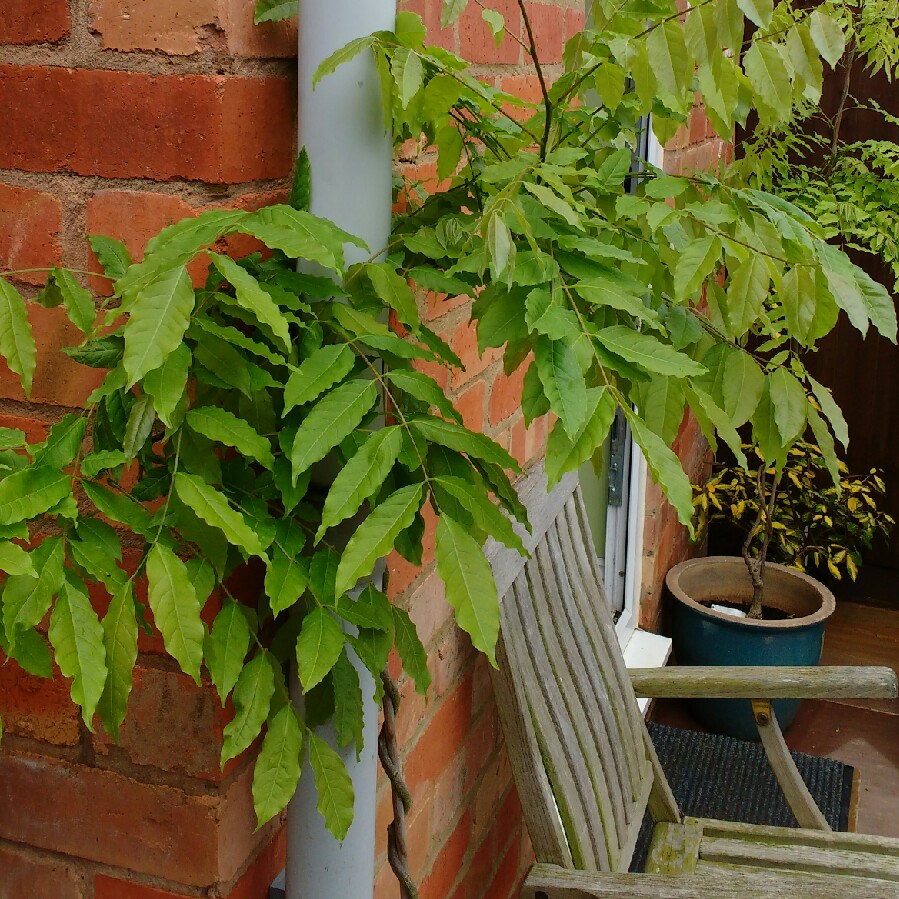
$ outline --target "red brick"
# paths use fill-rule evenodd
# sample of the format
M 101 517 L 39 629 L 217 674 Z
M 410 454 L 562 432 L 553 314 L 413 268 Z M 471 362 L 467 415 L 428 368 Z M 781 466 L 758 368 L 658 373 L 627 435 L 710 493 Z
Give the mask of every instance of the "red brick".
M 60 235 L 62 224 L 62 204 L 56 197 L 39 191 L 0 183 L 0 269 L 13 270 L 54 267 L 63 259 Z M 33 284 L 44 284 L 47 276 L 39 272 L 30 272 L 15 276 L 16 280 Z
M 585 29 L 585 13 L 583 8 L 573 8 L 567 10 L 566 19 L 566 36 L 571 37 Z
M 119 733 L 119 748 L 133 764 L 152 767 L 169 772 L 179 772 L 207 781 L 220 781 L 222 776 L 219 766 L 223 727 L 228 717 L 211 687 L 198 687 L 184 674 L 137 666 L 134 672 L 134 685 L 129 701 L 128 713 Z M 95 751 L 106 755 L 113 743 L 99 731 L 93 738 Z
M 406 765 L 406 778 L 414 795 L 418 794 L 436 779 L 451 763 L 471 724 L 471 679 L 467 678 L 449 695 L 441 701 L 427 728 L 409 754 Z
M 180 891 L 176 892 L 166 889 L 160 889 L 138 882 L 111 877 L 99 872 L 95 877 L 94 888 L 94 899 L 183 899 L 188 893 Z
M 407 590 L 420 574 L 423 569 L 428 567 L 433 562 L 437 520 L 430 505 L 426 504 L 422 510 L 425 526 L 422 542 L 422 566 L 413 566 L 396 552 L 392 552 L 387 558 L 388 584 L 388 595 L 392 598 L 399 596 Z
M 537 48 L 537 57 L 541 65 L 561 63 L 565 41 L 567 37 L 566 30 L 567 23 L 565 13 L 557 5 L 541 3 L 526 3 L 526 8 L 534 35 Z M 526 56 L 525 62 L 530 62 L 530 56 Z
M 57 669 L 54 679 L 46 679 L 33 676 L 22 670 L 17 663 L 0 655 L 0 711 L 6 732 L 59 746 L 76 746 L 80 738 L 80 714 L 70 698 L 67 682 L 63 681 Z
M 434 639 L 446 624 L 453 619 L 453 610 L 446 600 L 444 584 L 435 571 L 419 586 L 408 600 L 401 603 L 408 608 L 409 615 L 416 627 L 420 639 L 426 648 L 430 648 Z
M 256 0 L 218 0 L 219 10 L 219 21 L 224 23 L 225 37 L 228 51 L 236 56 L 270 58 L 290 58 L 297 56 L 297 20 L 294 18 L 280 22 L 263 23 L 259 25 L 254 25 L 253 16 Z
M 529 366 L 529 360 L 525 360 L 509 377 L 503 371 L 494 379 L 491 389 L 489 404 L 489 422 L 493 427 L 509 417 L 521 407 L 522 393 L 524 378 Z
M 0 837 L 39 848 L 167 879 L 186 886 L 205 887 L 235 879 L 247 859 L 263 841 L 266 833 L 254 834 L 255 822 L 250 794 L 251 766 L 241 773 L 228 788 L 214 793 L 191 794 L 173 787 L 142 783 L 117 773 L 47 758 L 7 752 L 0 754 Z
M 451 341 L 451 346 L 460 358 L 463 364 L 463 369 L 454 369 L 451 380 L 451 386 L 453 390 L 459 389 L 482 372 L 490 365 L 501 357 L 501 350 L 489 347 L 481 357 L 478 352 L 476 328 L 475 324 L 465 321 L 456 328 Z
M 68 864 L 58 861 L 42 858 L 32 853 L 14 849 L 10 846 L 0 844 L 0 895 L 5 899 L 84 899 L 86 892 L 82 877 Z
M 453 401 L 453 405 L 462 417 L 464 426 L 472 430 L 480 432 L 484 430 L 485 418 L 485 404 L 486 388 L 483 379 L 472 384 L 457 395 Z
M 214 183 L 233 183 L 282 177 L 290 172 L 293 161 L 295 90 L 290 78 L 195 75 L 154 75 L 130 72 L 6 65 L 0 67 L 0 108 L 4 109 L 5 140 L 0 144 L 0 167 L 40 171 L 63 171 L 113 178 L 141 177 L 159 181 L 182 177 Z
M 46 439 L 50 425 L 45 421 L 24 415 L 8 414 L 0 414 L 0 427 L 20 430 L 24 432 L 29 443 L 38 443 Z
M 520 880 L 519 864 L 520 852 L 520 844 L 518 840 L 513 840 L 506 849 L 495 872 L 488 889 L 484 892 L 484 896 L 488 896 L 492 899 L 509 899 L 513 895 L 517 895 L 516 887 Z
M 267 899 L 269 887 L 279 872 L 284 869 L 286 857 L 287 827 L 282 825 L 271 841 L 264 847 L 250 867 L 224 899 Z
M 521 58 L 521 47 L 514 37 L 522 38 L 522 21 L 520 11 L 516 0 L 494 0 L 489 5 L 504 16 L 507 33 L 500 47 L 497 48 L 490 28 L 482 17 L 482 8 L 475 3 L 469 3 L 458 22 L 459 46 L 459 54 L 471 63 L 508 64 L 517 64 Z
M 705 141 L 707 134 L 708 119 L 704 107 L 698 106 L 692 109 L 688 117 L 688 139 L 690 145 L 699 145 Z
M 103 379 L 105 372 L 79 365 L 60 351 L 63 346 L 77 346 L 83 339 L 81 332 L 70 323 L 62 307 L 48 309 L 32 303 L 29 307 L 29 315 L 37 347 L 37 369 L 35 373 L 30 400 L 36 403 L 44 403 L 75 408 L 82 406 L 88 395 Z M 21 388 L 18 376 L 12 373 L 4 363 L 0 362 L 0 398 L 19 400 L 29 399 Z
M 439 854 L 426 878 L 422 883 L 419 891 L 420 899 L 446 899 L 458 878 L 468 848 L 471 835 L 471 817 L 467 811 L 459 821 L 450 837 L 440 848 Z
M 488 838 L 479 845 L 462 880 L 451 895 L 451 899 L 479 899 L 490 895 L 486 892 L 494 866 L 494 853 L 493 840 Z M 493 899 L 492 895 L 489 899 Z
M 542 104 L 542 92 L 537 75 L 533 72 L 526 74 L 520 74 L 502 75 L 498 82 L 501 90 L 531 104 Z M 516 105 L 506 105 L 505 111 L 521 122 L 529 119 L 535 114 L 535 109 L 529 106 L 523 107 Z
M 427 30 L 427 44 L 439 46 L 452 51 L 456 49 L 455 28 L 442 28 L 440 24 L 441 16 L 441 4 L 432 0 L 399 0 L 398 9 L 417 13 L 421 16 Z
M 32 0 L 6 0 L 0 20 L 0 44 L 30 44 L 58 41 L 69 34 L 70 24 L 68 0 L 43 0 L 39 2 Z

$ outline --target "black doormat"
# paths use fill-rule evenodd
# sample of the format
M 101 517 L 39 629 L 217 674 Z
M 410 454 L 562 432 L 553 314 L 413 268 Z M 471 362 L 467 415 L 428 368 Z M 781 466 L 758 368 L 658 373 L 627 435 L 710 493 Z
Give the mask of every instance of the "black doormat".
M 650 722 L 648 728 L 664 771 L 684 815 L 756 824 L 790 827 L 799 826 L 775 778 L 761 744 L 743 741 L 720 735 L 681 729 Z M 797 768 L 832 830 L 847 831 L 854 769 L 838 761 L 794 752 Z M 653 823 L 647 814 L 641 829 L 631 866 L 632 873 L 644 870 Z

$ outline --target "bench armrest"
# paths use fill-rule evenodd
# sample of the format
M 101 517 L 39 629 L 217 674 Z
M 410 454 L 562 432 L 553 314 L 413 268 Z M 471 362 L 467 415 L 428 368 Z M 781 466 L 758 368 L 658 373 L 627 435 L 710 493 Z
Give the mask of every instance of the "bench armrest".
M 677 666 L 651 669 L 628 669 L 637 697 L 665 698 L 828 699 L 888 699 L 897 697 L 897 674 L 889 667 L 816 666 L 804 667 L 729 666 L 713 667 Z

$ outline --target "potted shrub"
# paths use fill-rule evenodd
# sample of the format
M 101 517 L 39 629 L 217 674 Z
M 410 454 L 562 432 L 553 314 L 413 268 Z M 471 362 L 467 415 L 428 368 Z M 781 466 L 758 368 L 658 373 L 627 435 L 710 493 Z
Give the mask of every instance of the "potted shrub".
M 320 79 L 354 53 L 373 52 L 398 141 L 413 140 L 435 154 L 441 193 L 409 191 L 384 261 L 345 268 L 341 246 L 354 237 L 307 213 L 302 165 L 291 204 L 254 212 L 209 212 L 161 231 L 138 264 L 108 237 L 92 241 L 114 290 L 99 312 L 75 273 L 55 269 L 37 302 L 63 306 L 85 339 L 67 353 L 82 364 L 110 370 L 82 413 L 64 418 L 41 444 L 4 431 L 0 495 L 4 586 L 4 651 L 32 670 L 49 672 L 51 654 L 38 627 L 49 610 L 51 647 L 90 728 L 96 711 L 113 735 L 125 715 L 142 608 L 133 585 L 147 582 L 152 615 L 174 660 L 195 679 L 205 670 L 237 714 L 226 730 L 225 760 L 263 736 L 253 793 L 260 822 L 288 802 L 307 752 L 322 788 L 320 808 L 335 836 L 346 834 L 354 804 L 346 773 L 317 731 L 329 719 L 346 746 L 359 739 L 359 688 L 347 659 L 355 654 L 377 677 L 393 644 L 422 689 L 428 686 L 423 654 L 408 618 L 372 587 L 353 603 L 346 593 L 393 547 L 410 560 L 421 559 L 425 503 L 437 513 L 436 562 L 460 625 L 492 660 L 498 628 L 498 597 L 481 546 L 487 534 L 520 548 L 511 519 L 522 512 L 507 474 L 518 468 L 505 449 L 462 427 L 438 384 L 419 365 L 459 366 L 458 357 L 421 319 L 414 289 L 473 297 L 479 349 L 502 348 L 507 373 L 527 364 L 522 405 L 526 421 L 553 413 L 545 466 L 553 482 L 600 448 L 620 405 L 653 474 L 689 528 L 693 490 L 670 442 L 687 408 L 742 459 L 737 428 L 749 420 L 766 458 L 779 464 L 809 423 L 828 461 L 842 420 L 826 389 L 807 376 L 797 352 L 831 329 L 839 309 L 895 338 L 896 316 L 888 294 L 826 241 L 817 223 L 795 206 L 720 172 L 673 176 L 635 162 L 633 150 L 648 122 L 663 143 L 688 120 L 698 85 L 718 134 L 727 139 L 752 110 L 781 123 L 820 89 L 821 59 L 844 34 L 829 14 L 762 2 L 699 2 L 684 17 L 673 0 L 634 3 L 599 0 L 591 28 L 568 43 L 564 68 L 553 83 L 540 61 L 526 3 L 518 2 L 522 25 L 506 38 L 521 41 L 541 83 L 540 101 L 522 99 L 475 78 L 462 58 L 427 43 L 420 17 L 401 12 L 396 31 L 359 39 L 322 65 Z M 0 352 L 28 389 L 36 362 L 26 302 L 9 280 L 0 279 Z M 232 572 L 250 558 L 265 571 L 256 603 L 237 602 L 228 588 Z M 237 231 L 256 237 L 270 252 L 237 261 L 215 251 L 220 239 Z M 307 700 L 303 715 L 287 700 L 283 670 L 295 661 Z M 195 287 L 185 265 L 207 252 L 212 264 L 207 282 Z M 327 463 L 336 474 L 317 502 L 308 486 Z M 328 278 L 296 273 L 298 258 L 328 270 Z M 88 592 L 113 597 L 101 623 Z M 460 17 L 466 0 L 447 0 L 444 25 Z M 502 40 L 504 18 L 487 7 L 484 19 Z M 744 48 L 744 9 L 759 29 Z M 340 544 L 331 533 L 347 521 L 351 535 Z
M 877 533 L 887 534 L 894 521 L 877 509 L 877 497 L 885 488 L 876 470 L 865 476 L 851 476 L 843 462 L 838 460 L 838 482 L 833 481 L 819 447 L 799 440 L 790 450 L 781 471 L 768 467 L 758 447 L 743 446 L 754 462 L 748 470 L 736 465 L 720 467 L 704 485 L 695 487 L 694 503 L 697 513 L 697 539 L 701 538 L 713 522 L 724 523 L 741 535 L 741 557 L 715 555 L 682 563 L 671 570 L 666 581 L 674 600 L 673 629 L 676 655 L 683 664 L 790 665 L 816 664 L 820 657 L 826 622 L 835 609 L 832 591 L 807 571 L 839 580 L 846 574 L 854 581 L 865 549 L 869 549 Z M 755 727 L 746 704 L 730 701 L 702 701 L 692 705 L 702 721 L 714 729 L 745 738 L 754 737 Z M 789 726 L 798 708 L 798 701 L 779 700 L 774 707 L 782 727 Z

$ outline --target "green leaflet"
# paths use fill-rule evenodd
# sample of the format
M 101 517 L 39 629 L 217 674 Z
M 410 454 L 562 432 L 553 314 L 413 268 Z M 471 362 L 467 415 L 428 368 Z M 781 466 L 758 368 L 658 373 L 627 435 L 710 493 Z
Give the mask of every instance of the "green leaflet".
M 735 338 L 744 335 L 762 312 L 768 294 L 771 275 L 766 258 L 758 254 L 751 254 L 734 272 L 727 289 L 727 302 L 723 311 L 728 328 L 728 335 Z
M 256 0 L 254 12 L 254 24 L 258 25 L 267 22 L 276 22 L 295 17 L 298 13 L 298 0 Z M 259 826 L 266 822 L 259 820 Z
M 396 273 L 388 263 L 370 263 L 365 266 L 365 272 L 371 282 L 376 294 L 385 304 L 396 312 L 401 322 L 416 330 L 420 324 L 416 299 L 406 279 Z
M 102 451 L 88 454 L 81 460 L 81 472 L 85 477 L 95 478 L 102 470 L 113 469 L 127 462 L 127 458 L 124 453 L 119 450 L 112 451 Z
M 332 670 L 332 683 L 334 695 L 334 724 L 337 737 L 338 746 L 343 747 L 354 745 L 358 759 L 363 747 L 363 698 L 358 673 L 343 649 Z
M 320 64 L 313 76 L 313 88 L 317 85 L 323 78 L 337 70 L 338 67 L 359 55 L 362 51 L 371 47 L 374 38 L 370 36 L 366 36 L 355 39 L 339 49 Z
M 830 16 L 820 10 L 815 9 L 808 19 L 811 39 L 823 58 L 834 68 L 842 57 L 845 50 L 845 35 L 837 22 Z
M 653 70 L 656 76 L 659 96 L 672 111 L 685 111 L 687 90 L 690 86 L 693 67 L 693 62 L 687 50 L 682 26 L 678 22 L 671 21 L 653 30 L 646 39 L 646 49 L 652 61 Z
M 402 429 L 398 426 L 392 426 L 380 430 L 369 436 L 359 450 L 343 467 L 334 480 L 328 493 L 322 513 L 322 521 L 316 536 L 316 544 L 321 539 L 327 529 L 354 515 L 365 500 L 372 496 L 384 481 L 398 459 L 403 443 Z
M 34 567 L 29 553 L 16 543 L 0 540 L 0 572 L 10 576 L 24 576 L 35 578 L 37 573 Z
M 637 404 L 640 414 L 652 431 L 659 435 L 666 444 L 672 445 L 678 433 L 684 414 L 686 400 L 684 392 L 684 382 L 680 379 L 655 374 L 650 380 L 636 384 Z
M 558 415 L 570 437 L 574 438 L 579 432 L 585 420 L 587 411 L 587 388 L 583 372 L 570 342 L 559 340 L 551 340 L 541 335 L 535 342 L 534 353 L 538 373 L 551 409 Z
M 115 564 L 121 557 L 121 548 L 120 539 L 114 529 L 101 519 L 87 517 L 80 520 L 76 531 L 77 539 L 70 539 L 69 545 L 70 559 L 79 565 L 95 579 L 103 583 L 111 593 L 117 592 L 126 582 L 126 574 Z
M 269 440 L 256 432 L 247 422 L 224 409 L 210 406 L 205 406 L 192 409 L 186 414 L 185 422 L 191 429 L 213 441 L 235 448 L 243 455 L 257 461 L 264 467 L 270 470 L 274 467 L 274 458 Z
M 499 630 L 499 601 L 491 569 L 480 547 L 463 526 L 443 514 L 438 521 L 435 552 L 439 574 L 446 587 L 446 598 L 455 611 L 457 624 L 469 634 L 475 647 L 486 655 L 492 665 L 496 667 L 495 648 Z
M 697 300 L 702 286 L 708 276 L 718 268 L 722 252 L 721 242 L 717 235 L 712 235 L 690 242 L 679 256 L 674 273 L 675 294 L 679 300 Z
M 782 123 L 789 117 L 791 109 L 791 89 L 790 74 L 783 55 L 777 45 L 760 41 L 753 41 L 743 58 L 744 70 L 755 91 L 760 120 L 763 125 L 772 126 Z
M 119 729 L 125 717 L 133 680 L 133 670 L 138 650 L 138 633 L 132 584 L 129 580 L 114 595 L 102 623 L 108 676 L 98 707 L 98 711 L 108 734 L 114 741 L 118 741 Z
M 335 664 L 342 651 L 344 643 L 344 633 L 339 623 L 330 613 L 320 606 L 315 606 L 304 618 L 301 632 L 297 642 L 296 653 L 299 679 L 304 691 L 309 691 L 322 681 Z
M 840 485 L 840 475 L 834 440 L 824 421 L 814 408 L 808 407 L 808 421 L 818 445 L 822 452 L 827 469 L 835 486 Z
M 284 415 L 295 407 L 313 401 L 325 391 L 346 377 L 354 367 L 356 356 L 348 345 L 331 344 L 323 347 L 313 352 L 290 376 L 285 386 L 284 399 Z
M 296 711 L 291 703 L 286 703 L 269 719 L 265 738 L 255 764 L 252 788 L 253 802 L 257 818 L 257 828 L 261 827 L 282 810 L 294 795 L 301 775 L 304 746 L 304 732 Z
M 804 389 L 796 377 L 784 368 L 777 368 L 768 378 L 771 399 L 774 409 L 774 419 L 785 446 L 802 434 L 805 427 L 808 403 Z
M 378 391 L 375 382 L 357 378 L 339 386 L 324 396 L 310 411 L 298 429 L 291 453 L 291 461 L 294 481 L 298 480 L 299 475 L 324 457 L 359 425 L 378 400 Z
M 262 651 L 247 663 L 241 672 L 233 692 L 233 701 L 235 709 L 234 718 L 224 727 L 224 737 L 220 761 L 222 766 L 248 748 L 260 733 L 269 714 L 271 701 L 275 691 L 275 679 L 272 663 L 267 652 Z
M 822 411 L 830 423 L 835 436 L 846 450 L 848 448 L 849 440 L 848 426 L 841 410 L 833 398 L 831 391 L 809 375 L 809 382 L 813 393 Z
M 823 88 L 823 67 L 816 47 L 811 37 L 809 26 L 805 21 L 792 27 L 789 31 L 786 38 L 787 53 L 791 64 L 797 76 L 802 81 L 804 97 L 816 105 L 820 100 Z
M 394 52 L 391 62 L 391 71 L 396 87 L 397 98 L 402 109 L 406 109 L 423 86 L 424 70 L 420 57 L 416 52 L 402 46 Z
M 203 655 L 204 627 L 200 617 L 200 605 L 184 562 L 170 548 L 157 543 L 149 552 L 146 563 L 146 571 L 148 583 L 148 598 L 156 625 L 162 635 L 167 652 L 177 661 L 184 672 L 200 684 L 200 667 Z
M 33 452 L 34 464 L 59 469 L 70 465 L 75 459 L 81 447 L 86 429 L 86 421 L 82 414 L 69 414 L 51 427 L 48 437 L 43 446 Z
M 773 15 L 773 4 L 772 0 L 736 0 L 736 4 L 746 17 L 750 19 L 753 23 L 761 28 L 767 28 L 771 22 Z
M 153 537 L 150 515 L 144 507 L 123 493 L 116 493 L 103 486 L 82 480 L 81 485 L 90 500 L 100 513 L 113 520 L 126 525 L 134 532 L 149 539 Z
M 407 612 L 394 606 L 393 613 L 396 647 L 402 661 L 404 670 L 413 678 L 418 693 L 425 697 L 432 680 L 427 665 L 427 654 L 420 640 L 414 623 Z
M 0 450 L 16 449 L 23 446 L 26 441 L 26 436 L 24 432 L 18 429 L 0 428 Z
M 339 842 L 345 838 L 353 819 L 354 795 L 353 786 L 341 757 L 323 740 L 311 731 L 307 731 L 310 763 L 313 772 L 318 798 L 317 808 L 323 817 L 328 830 Z
M 336 611 L 343 619 L 360 628 L 378 630 L 384 632 L 390 632 L 393 627 L 393 607 L 385 595 L 369 583 L 356 598 L 343 593 L 337 600 Z
M 698 387 L 687 387 L 685 393 L 692 409 L 709 440 L 710 445 L 715 446 L 715 436 L 721 437 L 733 454 L 738 464 L 745 469 L 748 464 L 742 448 L 742 442 L 738 433 L 732 424 L 726 413 L 713 399 L 710 395 Z
M 590 459 L 605 440 L 615 415 L 616 406 L 613 396 L 606 388 L 600 387 L 588 388 L 587 407 L 587 414 L 584 426 L 573 442 L 558 422 L 548 436 L 546 451 L 546 468 L 549 488 L 555 486 L 566 472 L 574 470 Z
M 179 471 L 174 478 L 174 488 L 179 498 L 203 521 L 215 528 L 221 530 L 233 545 L 240 547 L 250 555 L 264 557 L 264 549 L 257 535 L 251 528 L 242 514 L 231 507 L 225 495 L 207 483 L 202 478 Z
M 130 307 L 130 317 L 124 328 L 125 347 L 123 361 L 129 387 L 139 380 L 148 372 L 160 367 L 169 355 L 181 345 L 194 308 L 195 297 L 190 278 L 185 267 L 181 266 L 165 273 L 138 293 Z
M 266 573 L 264 585 L 272 612 L 275 616 L 294 605 L 302 595 L 309 581 L 309 560 L 295 552 L 286 552 L 281 547 L 277 546 L 273 549 L 271 562 Z
M 151 433 L 156 416 L 153 399 L 150 395 L 143 394 L 133 404 L 126 424 L 123 444 L 123 448 L 127 461 L 131 461 L 140 453 Z
M 9 648 L 9 656 L 14 659 L 24 671 L 37 677 L 48 679 L 53 678 L 53 658 L 42 635 L 32 628 L 18 633 L 16 645 Z
M 693 534 L 692 518 L 693 514 L 692 499 L 692 490 L 689 479 L 676 455 L 658 436 L 648 429 L 632 411 L 625 406 L 624 410 L 636 442 L 642 450 L 654 481 L 662 488 L 671 504 L 677 512 L 679 521 Z
M 457 21 L 468 4 L 468 0 L 443 0 L 441 11 L 441 27 L 446 28 L 451 27 Z
M 60 293 L 70 321 L 85 335 L 89 334 L 94 327 L 96 312 L 91 293 L 79 284 L 72 273 L 64 269 L 57 268 L 52 271 L 50 276 Z
M 26 395 L 30 394 L 36 363 L 36 347 L 24 300 L 16 289 L 4 279 L 0 277 L 0 354 L 11 370 L 19 376 Z
M 494 441 L 482 434 L 472 432 L 457 424 L 434 418 L 416 418 L 409 421 L 411 428 L 427 440 L 457 451 L 465 453 L 469 456 L 517 473 L 522 471 L 516 460 Z
M 786 459 L 786 450 L 776 422 L 775 411 L 770 389 L 770 378 L 766 378 L 763 392 L 757 407 L 752 417 L 752 440 L 757 444 L 767 466 L 782 467 Z
M 511 232 L 500 211 L 494 210 L 493 214 L 487 218 L 485 239 L 493 276 L 499 282 L 509 268 L 514 265 L 515 247 Z
M 53 598 L 62 587 L 64 580 L 63 562 L 64 550 L 62 540 L 56 536 L 45 539 L 30 555 L 37 576 L 8 576 L 4 587 L 2 607 L 4 629 L 7 641 L 11 647 L 15 646 L 18 632 L 34 627 L 41 621 L 50 608 Z
M 401 488 L 381 502 L 358 527 L 345 548 L 337 572 L 335 591 L 339 595 L 354 586 L 358 579 L 370 573 L 376 560 L 386 555 L 392 548 L 399 533 L 410 526 L 423 501 L 423 485 L 417 484 Z
M 234 288 L 238 305 L 253 314 L 259 322 L 269 328 L 285 350 L 289 350 L 291 343 L 288 321 L 272 298 L 252 275 L 229 257 L 217 254 L 210 254 L 212 263 Z
M 598 330 L 595 335 L 596 339 L 606 348 L 627 361 L 639 366 L 649 372 L 680 377 L 702 375 L 706 369 L 686 355 L 675 350 L 669 344 L 664 344 L 650 335 L 637 332 L 626 326 L 613 326 Z
M 527 552 L 520 538 L 513 528 L 511 522 L 489 498 L 480 486 L 476 485 L 465 479 L 448 475 L 442 475 L 431 479 L 431 484 L 437 489 L 438 503 L 441 493 L 447 494 L 464 508 L 472 517 L 476 524 L 490 535 L 507 546 L 517 550 L 522 556 L 526 556 Z
M 93 731 L 93 716 L 104 689 L 107 673 L 103 629 L 85 591 L 70 581 L 66 581 L 62 586 L 51 614 L 48 636 L 53 647 L 57 664 L 64 677 L 73 679 L 70 690 L 72 700 L 81 707 L 83 720 L 88 729 Z
M 120 241 L 110 237 L 99 235 L 91 235 L 88 239 L 90 246 L 104 270 L 106 277 L 112 280 L 116 280 L 123 276 L 132 263 L 130 254 L 126 246 Z
M 32 519 L 52 509 L 71 494 L 71 478 L 66 473 L 50 467 L 29 467 L 17 471 L 0 481 L 0 527 Z
M 205 661 L 211 679 L 224 706 L 228 696 L 239 678 L 252 637 L 246 617 L 238 603 L 230 601 L 225 603 L 217 615 L 205 644 Z
M 170 428 L 175 425 L 173 416 L 185 393 L 189 370 L 192 360 L 192 355 L 188 346 L 182 343 L 169 355 L 160 367 L 148 372 L 144 377 L 142 385 L 144 392 L 152 398 L 156 413 L 163 424 Z
M 389 380 L 402 391 L 418 400 L 436 408 L 444 417 L 461 423 L 461 417 L 438 384 L 434 379 L 420 372 L 399 370 L 389 370 L 388 375 Z

